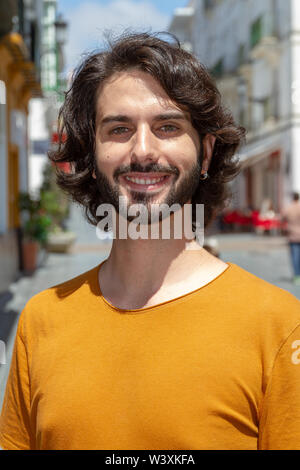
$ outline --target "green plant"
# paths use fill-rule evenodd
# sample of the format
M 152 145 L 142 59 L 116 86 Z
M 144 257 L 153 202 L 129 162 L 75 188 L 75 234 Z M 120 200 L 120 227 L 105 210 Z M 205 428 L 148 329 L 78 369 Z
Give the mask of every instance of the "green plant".
M 60 200 L 58 192 L 53 191 L 50 190 L 46 191 L 41 191 L 41 202 L 44 209 L 47 214 L 51 219 L 51 230 L 54 231 L 60 228 L 63 228 L 63 223 L 66 218 L 68 214 L 68 207 Z
M 50 230 L 53 231 L 64 230 L 64 223 L 69 214 L 69 201 L 66 195 L 62 191 L 56 184 L 55 179 L 55 171 L 54 167 L 50 164 L 45 166 L 43 177 L 44 177 L 42 186 L 40 192 L 40 197 L 41 203 L 43 208 L 47 214 L 51 219 L 51 226 Z
M 22 222 L 23 233 L 25 238 L 32 241 L 38 241 L 42 245 L 46 244 L 50 226 L 51 226 L 51 218 L 47 215 L 45 210 L 40 199 L 35 199 L 28 193 L 22 192 L 19 196 L 19 206 L 21 214 Z

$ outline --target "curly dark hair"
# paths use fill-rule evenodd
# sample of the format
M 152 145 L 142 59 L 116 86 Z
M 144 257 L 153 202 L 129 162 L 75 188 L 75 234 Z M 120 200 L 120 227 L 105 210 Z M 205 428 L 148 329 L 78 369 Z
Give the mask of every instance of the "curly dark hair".
M 192 124 L 199 134 L 200 138 L 209 133 L 215 136 L 216 140 L 209 170 L 209 179 L 200 182 L 192 198 L 192 204 L 205 204 L 205 228 L 211 222 L 220 210 L 224 208 L 231 195 L 228 183 L 239 173 L 240 165 L 235 154 L 245 135 L 245 129 L 235 124 L 231 111 L 224 108 L 221 102 L 221 97 L 214 80 L 203 65 L 192 55 L 182 49 L 179 42 L 174 36 L 167 33 L 168 41 L 162 39 L 159 34 L 139 33 L 129 33 L 109 42 L 109 49 L 88 55 L 75 71 L 70 89 L 65 93 L 65 100 L 59 114 L 59 144 L 57 149 L 49 152 L 49 157 L 54 163 L 70 162 L 72 169 L 70 174 L 57 170 L 57 184 L 71 196 L 72 200 L 84 206 L 87 219 L 92 224 L 96 226 L 100 219 L 96 214 L 98 205 L 103 202 L 97 183 L 92 176 L 95 162 L 95 137 L 96 103 L 101 87 L 113 74 L 131 69 L 137 69 L 149 74 L 157 80 L 170 98 L 182 109 L 190 113 Z M 62 139 L 65 133 L 67 139 Z

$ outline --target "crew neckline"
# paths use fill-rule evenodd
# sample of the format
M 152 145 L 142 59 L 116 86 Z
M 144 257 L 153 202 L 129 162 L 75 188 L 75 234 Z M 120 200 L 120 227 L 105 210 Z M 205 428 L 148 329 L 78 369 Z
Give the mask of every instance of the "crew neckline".
M 194 290 L 172 299 L 161 302 L 157 304 L 151 306 L 134 309 L 126 309 L 117 307 L 111 304 L 104 296 L 102 292 L 99 280 L 99 273 L 102 266 L 107 260 L 103 260 L 94 270 L 95 276 L 94 275 L 95 289 L 97 294 L 101 299 L 104 303 L 107 306 L 113 311 L 125 314 L 140 314 L 145 313 L 152 310 L 158 309 L 176 302 L 179 302 L 186 298 L 191 297 L 196 294 L 200 291 L 210 287 L 214 283 L 218 282 L 225 274 L 232 270 L 234 264 L 226 261 L 227 268 L 218 275 L 213 279 L 206 284 Z

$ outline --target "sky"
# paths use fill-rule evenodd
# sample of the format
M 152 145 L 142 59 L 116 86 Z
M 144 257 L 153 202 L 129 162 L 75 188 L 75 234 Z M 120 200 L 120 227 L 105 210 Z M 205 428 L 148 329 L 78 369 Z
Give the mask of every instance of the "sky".
M 65 53 L 66 73 L 71 72 L 81 59 L 85 53 L 90 52 L 102 46 L 105 31 L 110 30 L 117 33 L 129 27 L 141 31 L 166 31 L 170 22 L 174 9 L 178 7 L 183 7 L 187 5 L 188 0 L 58 0 L 58 13 L 62 13 L 64 18 L 69 23 L 68 32 L 68 40 L 65 46 Z

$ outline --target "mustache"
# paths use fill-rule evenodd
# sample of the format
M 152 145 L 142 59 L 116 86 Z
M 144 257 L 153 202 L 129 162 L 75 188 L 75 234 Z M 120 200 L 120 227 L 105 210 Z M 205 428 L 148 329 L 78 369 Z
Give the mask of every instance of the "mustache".
M 129 165 L 124 165 L 115 170 L 114 174 L 113 176 L 115 180 L 121 175 L 128 173 L 134 172 L 145 173 L 166 173 L 173 174 L 177 176 L 179 175 L 179 171 L 178 168 L 172 165 L 168 166 L 165 166 L 159 165 L 155 163 L 151 163 L 145 166 L 140 165 L 142 164 L 137 163 L 133 163 Z

